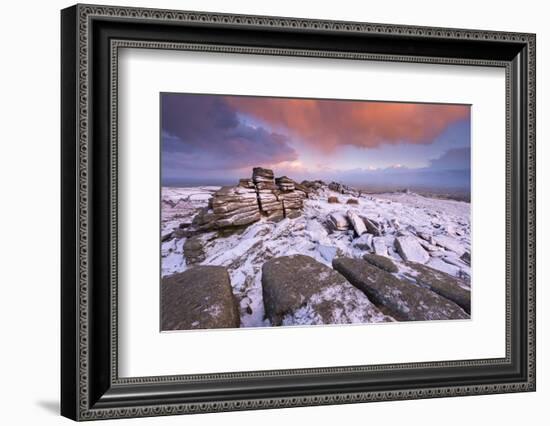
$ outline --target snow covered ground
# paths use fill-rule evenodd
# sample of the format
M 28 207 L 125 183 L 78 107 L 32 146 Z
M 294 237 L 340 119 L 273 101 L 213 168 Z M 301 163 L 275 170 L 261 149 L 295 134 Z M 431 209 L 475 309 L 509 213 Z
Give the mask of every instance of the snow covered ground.
M 469 284 L 470 268 L 460 257 L 461 252 L 470 252 L 470 204 L 466 202 L 429 198 L 413 193 L 393 193 L 370 195 L 363 194 L 358 197 L 336 193 L 325 187 L 304 201 L 303 215 L 295 219 L 284 219 L 277 223 L 263 219 L 233 233 L 227 231 L 222 237 L 216 232 L 201 233 L 206 259 L 200 264 L 219 265 L 226 267 L 229 271 L 234 292 L 240 304 L 241 327 L 254 327 L 271 325 L 264 317 L 261 280 L 261 269 L 264 262 L 274 257 L 295 254 L 308 255 L 329 266 L 336 255 L 361 258 L 367 251 L 354 234 L 354 230 L 329 232 L 327 225 L 328 216 L 332 213 L 346 213 L 350 210 L 374 220 L 381 225 L 382 235 L 376 242 L 386 244 L 388 256 L 395 260 L 400 269 L 398 275 L 403 276 L 408 270 L 395 248 L 394 239 L 399 235 L 423 235 L 427 241 L 420 239 L 430 255 L 427 265 L 452 275 L 463 277 Z M 162 188 L 162 215 L 161 224 L 163 237 L 181 226 L 186 228 L 198 210 L 208 205 L 208 200 L 218 187 L 170 188 Z M 187 267 L 183 252 L 186 237 L 175 238 L 162 242 L 162 276 L 184 271 Z M 340 203 L 328 203 L 328 196 L 338 197 Z M 356 198 L 359 204 L 345 204 L 349 198 Z

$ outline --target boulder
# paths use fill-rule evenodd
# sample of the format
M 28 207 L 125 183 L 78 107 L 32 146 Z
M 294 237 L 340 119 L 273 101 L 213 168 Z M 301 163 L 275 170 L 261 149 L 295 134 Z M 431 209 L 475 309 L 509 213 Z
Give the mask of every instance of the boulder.
M 363 233 L 361 236 L 353 241 L 353 245 L 359 249 L 362 250 L 372 250 L 373 248 L 373 235 L 368 233 Z
M 461 257 L 460 257 L 463 261 L 469 265 L 471 264 L 471 253 L 469 251 L 465 251 Z
M 427 243 L 433 246 L 437 245 L 434 239 L 433 236 L 430 232 L 424 231 L 419 231 L 418 230 L 417 235 Z
M 334 212 L 329 215 L 328 220 L 329 225 L 333 230 L 342 231 L 347 231 L 349 228 L 349 223 L 345 215 L 339 212 Z
M 184 256 L 188 265 L 191 265 L 203 262 L 206 258 L 203 246 L 203 242 L 200 236 L 196 235 L 186 239 L 183 246 L 183 250 Z
M 273 170 L 260 167 L 254 167 L 253 170 L 252 179 L 254 183 L 263 182 L 273 182 L 274 180 L 274 175 Z
M 302 211 L 299 209 L 285 209 L 285 217 L 289 219 L 295 219 L 301 216 L 302 215 Z
M 416 237 L 412 236 L 398 236 L 395 240 L 395 246 L 398 252 L 404 260 L 416 262 L 421 263 L 426 263 L 430 258 L 428 252 L 421 246 Z
M 452 237 L 444 235 L 438 235 L 434 237 L 434 241 L 435 239 L 436 244 L 448 250 L 456 253 L 461 257 L 466 251 L 466 250 L 460 241 Z
M 454 265 L 448 263 L 438 257 L 433 257 L 425 264 L 428 266 L 439 271 L 443 272 L 452 276 L 458 276 L 461 269 Z
M 375 254 L 383 256 L 387 256 L 388 254 L 387 246 L 384 238 L 382 237 L 374 237 L 372 241 L 373 249 Z
M 366 227 L 367 231 L 375 236 L 381 236 L 382 234 L 380 227 L 380 224 L 376 221 L 367 217 L 363 216 L 360 216 L 364 223 Z
M 357 199 L 353 198 L 349 198 L 346 202 L 346 204 L 351 205 L 358 205 L 359 203 L 359 201 Z
M 372 302 L 397 320 L 410 321 L 442 320 L 453 319 L 466 319 L 470 316 L 457 304 L 424 287 L 399 279 L 393 275 L 361 259 L 354 259 L 341 257 L 333 259 L 333 267 L 344 276 L 347 280 L 366 294 Z
M 248 178 L 243 178 L 239 179 L 239 186 L 249 189 L 255 189 L 254 183 L 252 179 Z
M 279 189 L 279 188 L 274 182 L 270 182 L 258 181 L 260 182 L 256 182 L 255 185 L 257 190 L 268 190 L 275 191 Z
M 387 272 L 392 273 L 397 273 L 399 270 L 395 263 L 388 257 L 374 254 L 365 254 L 362 258 L 369 263 Z
M 220 266 L 203 265 L 163 278 L 161 285 L 161 327 L 162 331 L 173 330 L 205 329 L 222 328 L 236 328 L 240 326 L 239 310 L 232 291 L 229 275 L 226 269 Z
M 420 285 L 428 288 L 434 292 L 454 302 L 461 307 L 468 313 L 470 313 L 471 301 L 471 292 L 468 288 L 467 284 L 461 279 L 450 275 L 441 271 L 428 266 L 408 261 L 407 266 L 414 270 L 414 273 L 409 275 Z
M 331 182 L 328 186 L 329 189 L 336 192 L 343 194 L 345 193 L 345 191 L 346 187 L 344 185 L 337 182 Z
M 366 226 L 359 216 L 354 212 L 350 210 L 350 211 L 347 212 L 347 217 L 353 228 L 358 237 L 359 236 L 360 236 L 366 232 L 367 232 Z
M 339 200 L 338 197 L 334 196 L 329 196 L 328 199 L 328 203 L 334 204 L 339 203 L 341 202 Z
M 273 325 L 318 324 L 332 324 L 362 322 L 376 322 L 392 320 L 380 312 L 369 300 L 367 296 L 352 286 L 342 275 L 325 265 L 308 256 L 300 255 L 291 255 L 272 259 L 263 264 L 262 271 L 262 284 L 263 298 L 266 315 Z
M 295 182 L 286 176 L 282 176 L 275 179 L 275 182 L 279 189 L 283 191 L 294 191 L 296 188 Z

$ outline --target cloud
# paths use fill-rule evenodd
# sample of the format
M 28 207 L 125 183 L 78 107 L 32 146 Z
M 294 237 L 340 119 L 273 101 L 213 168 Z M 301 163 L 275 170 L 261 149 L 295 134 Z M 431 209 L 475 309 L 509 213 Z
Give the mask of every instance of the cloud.
M 162 94 L 161 99 L 162 105 L 161 122 L 162 130 L 163 174 L 170 175 L 185 174 L 187 170 L 229 170 L 269 163 L 274 164 L 284 161 L 293 161 L 297 159 L 297 153 L 288 143 L 288 137 L 259 126 L 253 126 L 242 121 L 233 107 L 229 105 L 223 97 L 196 95 L 172 94 Z
M 340 145 L 351 145 L 368 148 L 372 148 L 387 144 L 409 143 L 414 144 L 429 144 L 451 124 L 469 118 L 470 107 L 465 105 L 431 104 L 384 102 L 371 102 L 301 99 L 246 97 L 226 97 L 228 104 L 243 112 L 256 118 L 272 128 L 283 128 L 306 143 L 328 152 Z
M 470 147 L 465 147 L 463 148 L 456 148 L 446 151 L 443 155 L 438 158 L 434 159 L 430 161 L 430 168 L 436 170 L 447 170 L 470 169 L 471 150 Z

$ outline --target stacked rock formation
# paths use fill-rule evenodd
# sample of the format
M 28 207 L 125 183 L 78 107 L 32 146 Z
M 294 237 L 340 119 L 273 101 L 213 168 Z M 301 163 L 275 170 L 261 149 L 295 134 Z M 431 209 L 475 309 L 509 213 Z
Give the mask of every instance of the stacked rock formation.
M 303 207 L 303 199 L 308 197 L 309 189 L 285 176 L 275 179 L 273 170 L 257 167 L 253 169 L 252 178 L 241 178 L 237 186 L 226 186 L 215 192 L 209 202 L 209 206 L 198 213 L 193 220 L 193 226 L 200 230 L 209 230 L 248 225 L 257 221 L 264 217 L 270 220 L 277 221 L 287 218 L 295 218 L 301 215 Z

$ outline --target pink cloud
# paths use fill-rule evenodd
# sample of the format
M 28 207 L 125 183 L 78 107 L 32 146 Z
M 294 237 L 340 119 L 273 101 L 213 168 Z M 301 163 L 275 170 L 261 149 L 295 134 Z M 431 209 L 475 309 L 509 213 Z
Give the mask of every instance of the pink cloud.
M 240 112 L 248 114 L 274 128 L 283 127 L 292 135 L 299 138 L 305 143 L 326 151 L 330 151 L 337 146 L 348 145 L 371 148 L 386 144 L 406 143 L 413 144 L 427 144 L 444 131 L 450 124 L 469 117 L 470 107 L 466 105 L 428 104 L 411 103 L 325 100 L 251 97 L 233 97 L 229 96 L 224 99 Z

